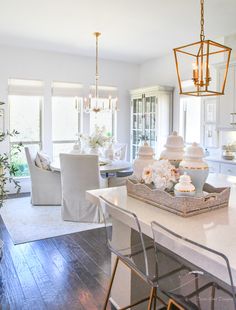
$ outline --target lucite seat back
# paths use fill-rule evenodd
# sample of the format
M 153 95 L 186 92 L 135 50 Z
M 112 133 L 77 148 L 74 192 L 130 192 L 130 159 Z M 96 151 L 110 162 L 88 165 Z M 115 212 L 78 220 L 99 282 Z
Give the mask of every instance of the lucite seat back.
M 155 275 L 155 264 L 149 267 L 149 262 L 152 256 L 154 262 L 155 262 L 154 251 L 153 243 L 150 244 L 150 242 L 146 240 L 145 236 L 142 234 L 139 221 L 136 215 L 133 213 L 116 206 L 108 201 L 102 197 L 100 197 L 100 206 L 104 219 L 107 235 L 107 243 L 110 250 L 134 270 L 136 270 L 145 280 L 149 280 L 154 279 Z
M 235 289 L 232 274 L 228 258 L 223 254 L 179 235 L 168 229 L 156 222 L 152 222 L 152 227 L 157 265 L 157 279 L 160 290 L 169 297 L 177 301 L 184 309 L 225 310 L 236 310 Z M 170 276 L 161 278 L 161 274 L 163 268 L 167 269 L 169 264 Z M 173 269 L 179 266 L 179 272 L 171 274 L 171 268 Z

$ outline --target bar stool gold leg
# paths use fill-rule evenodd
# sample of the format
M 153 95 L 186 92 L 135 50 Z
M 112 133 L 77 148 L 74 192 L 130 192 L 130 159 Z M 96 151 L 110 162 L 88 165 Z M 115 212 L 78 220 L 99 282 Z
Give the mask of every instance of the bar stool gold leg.
M 149 300 L 148 306 L 148 310 L 151 310 L 152 306 L 153 298 L 155 289 L 152 287 Z
M 115 263 L 112 274 L 110 281 L 109 287 L 107 293 L 105 303 L 103 309 L 104 310 L 106 310 L 110 295 L 112 286 L 116 272 L 119 260 L 119 259 L 117 256 Z
M 154 310 L 156 310 L 156 306 L 157 294 L 157 289 L 155 286 L 154 291 Z

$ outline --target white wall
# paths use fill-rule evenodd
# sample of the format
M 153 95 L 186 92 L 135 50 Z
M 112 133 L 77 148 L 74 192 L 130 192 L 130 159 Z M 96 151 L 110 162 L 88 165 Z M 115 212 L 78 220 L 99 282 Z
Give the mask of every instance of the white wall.
M 44 148 L 51 154 L 50 144 L 51 134 L 51 85 L 52 81 L 78 82 L 84 85 L 84 96 L 88 95 L 89 89 L 89 85 L 94 85 L 95 75 L 95 58 L 84 57 L 52 52 L 41 51 L 19 48 L 0 46 L 0 100 L 7 102 L 7 84 L 8 78 L 38 79 L 45 81 L 45 99 L 44 103 L 45 115 L 44 122 L 46 135 L 45 133 L 43 137 Z M 130 137 L 129 132 L 130 128 L 129 124 L 130 122 L 129 111 L 130 107 L 129 100 L 129 90 L 138 86 L 139 82 L 139 67 L 138 65 L 115 61 L 100 60 L 100 85 L 116 86 L 118 89 L 119 104 L 117 137 L 119 141 L 128 143 Z M 8 129 L 8 106 L 5 104 L 6 114 L 6 126 Z M 3 148 L 3 144 L 0 147 Z
M 178 130 L 179 124 L 179 98 L 176 72 L 174 58 L 174 54 L 168 54 L 168 55 L 155 59 L 148 61 L 144 63 L 140 66 L 140 87 L 159 85 L 170 86 L 175 87 L 173 101 L 174 101 L 173 112 L 173 126 L 174 130 Z

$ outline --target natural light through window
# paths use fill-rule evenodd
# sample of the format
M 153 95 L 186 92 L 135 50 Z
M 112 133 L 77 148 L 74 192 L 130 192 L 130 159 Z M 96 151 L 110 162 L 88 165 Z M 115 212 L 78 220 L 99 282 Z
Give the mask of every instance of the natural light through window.
M 62 97 L 56 96 L 52 98 L 52 125 L 53 147 L 53 156 L 54 158 L 59 156 L 59 153 L 67 152 L 71 150 L 75 141 L 78 139 L 78 135 L 81 131 L 81 99 L 76 97 Z
M 11 137 L 10 141 L 13 148 L 16 142 L 23 142 L 24 146 L 30 146 L 32 150 L 39 150 L 41 147 L 42 138 L 41 135 L 41 115 L 42 97 L 38 96 L 30 96 L 14 95 L 10 95 L 8 98 L 10 110 L 10 132 L 14 129 L 18 131 L 19 135 Z M 24 150 L 16 156 L 12 156 L 12 160 L 19 170 L 17 173 L 17 176 L 28 176 L 29 174 L 28 167 L 26 161 Z
M 184 138 L 185 142 L 188 144 L 194 142 L 200 143 L 201 141 L 201 98 L 187 97 L 185 98 L 181 98 L 180 103 L 180 133 Z

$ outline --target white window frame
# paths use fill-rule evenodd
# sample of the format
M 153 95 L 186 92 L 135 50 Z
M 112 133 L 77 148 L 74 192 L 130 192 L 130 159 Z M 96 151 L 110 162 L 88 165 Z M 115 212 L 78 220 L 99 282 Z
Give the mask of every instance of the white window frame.
M 203 135 L 202 116 L 202 101 L 201 99 L 197 97 L 186 96 L 182 97 L 184 96 L 180 97 L 179 114 L 179 132 L 183 137 L 184 141 L 186 145 L 191 145 L 191 144 L 196 141 L 186 141 L 187 125 L 187 107 L 188 101 L 194 98 L 196 101 L 197 99 L 199 100 L 200 110 L 200 141 L 197 142 L 201 144 L 202 144 L 203 140 Z M 181 124 L 181 113 L 183 116 L 183 124 Z M 182 107 L 181 103 L 183 100 L 183 111 L 181 111 L 181 107 Z
M 75 106 L 75 108 L 77 111 L 77 120 L 78 118 L 77 126 L 77 130 L 78 134 L 83 132 L 83 98 L 79 97 L 73 97 Z M 67 140 L 55 140 L 52 138 L 52 149 L 55 144 L 67 144 L 74 143 L 78 140 L 77 139 Z M 56 97 L 60 97 L 73 98 L 69 96 L 52 96 L 52 105 L 53 103 L 53 98 Z M 52 137 L 53 137 L 53 131 L 52 133 Z M 53 115 L 52 113 L 52 117 L 53 119 Z M 54 158 L 54 153 L 53 156 Z M 53 111 L 52 112 L 53 114 Z
M 9 78 L 8 81 L 8 97 L 9 119 L 9 126 L 10 130 L 14 129 L 15 128 L 10 128 L 11 120 L 11 106 L 10 101 L 11 101 L 10 97 L 12 96 L 16 96 L 21 97 L 19 96 L 38 97 L 39 99 L 39 140 L 31 141 L 20 141 L 22 142 L 24 147 L 28 145 L 39 145 L 39 149 L 41 149 L 43 145 L 43 134 L 42 136 L 43 128 L 43 120 L 42 122 L 43 115 L 43 111 L 44 89 L 44 81 L 40 80 L 23 79 Z M 17 141 L 12 141 L 11 137 L 10 136 L 9 143 L 9 148 L 11 149 L 13 145 L 17 144 Z M 29 178 L 29 176 L 17 176 L 16 179 L 25 179 Z M 21 151 L 24 152 L 24 150 Z

